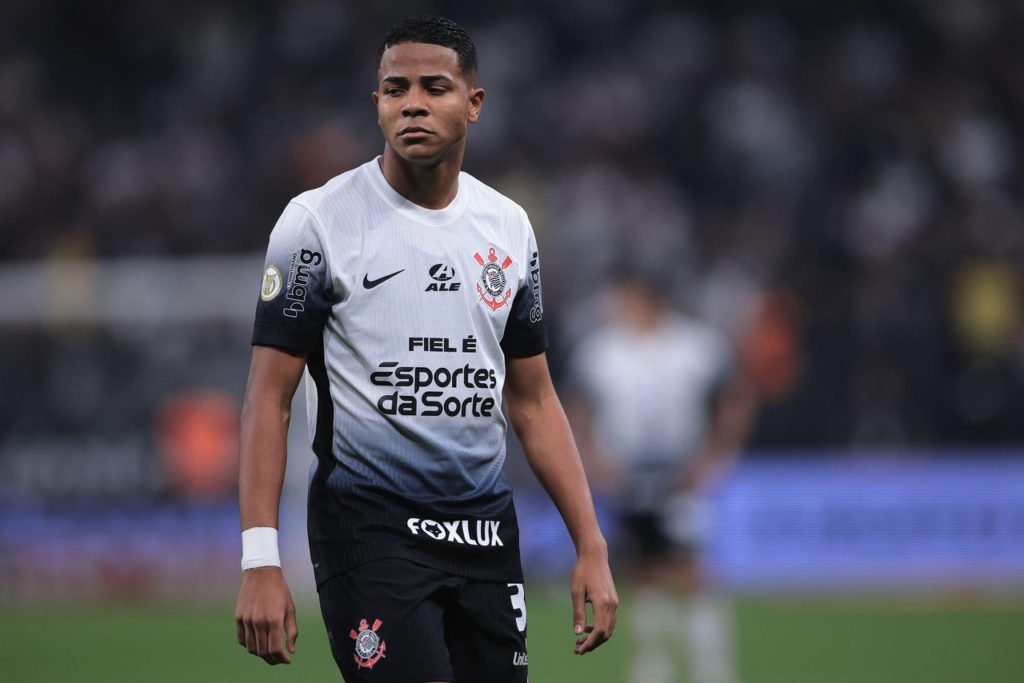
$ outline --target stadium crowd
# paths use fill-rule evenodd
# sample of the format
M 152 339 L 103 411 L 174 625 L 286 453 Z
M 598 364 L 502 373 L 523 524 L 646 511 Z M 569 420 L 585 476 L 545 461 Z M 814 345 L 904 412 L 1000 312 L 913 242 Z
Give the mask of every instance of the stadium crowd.
M 428 9 L 464 21 L 480 49 L 480 82 L 489 93 L 465 168 L 526 206 L 541 241 L 555 378 L 563 374 L 570 349 L 592 324 L 607 275 L 623 260 L 663 275 L 674 304 L 729 331 L 762 394 L 751 448 L 1008 444 L 1024 440 L 1024 214 L 1021 154 L 1024 131 L 1024 5 L 993 0 L 778 3 L 771 10 L 754 3 L 499 0 L 493 3 L 433 2 Z M 389 2 L 77 2 L 15 0 L 0 9 L 0 266 L 30 261 L 256 254 L 288 198 L 364 161 L 382 149 L 370 98 L 377 38 L 403 8 Z M 178 333 L 175 346 L 162 331 L 7 329 L 1 379 L 0 419 L 6 439 L 54 431 L 69 435 L 147 427 L 137 419 L 169 385 L 138 374 L 153 367 L 240 393 L 247 337 L 230 326 Z

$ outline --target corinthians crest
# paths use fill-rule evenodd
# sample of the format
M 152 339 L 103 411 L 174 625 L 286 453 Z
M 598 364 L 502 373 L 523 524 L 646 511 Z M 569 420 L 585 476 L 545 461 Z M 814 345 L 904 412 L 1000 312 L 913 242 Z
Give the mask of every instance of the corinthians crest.
M 482 257 L 479 252 L 474 254 L 474 259 L 483 267 L 479 281 L 476 285 L 476 288 L 481 300 L 490 308 L 495 311 L 508 303 L 512 293 L 512 289 L 507 287 L 508 279 L 505 271 L 513 262 L 510 256 L 506 256 L 499 265 L 495 248 L 491 246 L 488 250 L 487 258 Z
M 354 659 L 358 669 L 364 668 L 371 669 L 380 659 L 385 657 L 386 644 L 380 637 L 377 632 L 382 624 L 381 620 L 375 619 L 371 627 L 366 619 L 361 619 L 358 632 L 354 629 L 350 630 L 350 637 L 355 640 L 354 652 Z

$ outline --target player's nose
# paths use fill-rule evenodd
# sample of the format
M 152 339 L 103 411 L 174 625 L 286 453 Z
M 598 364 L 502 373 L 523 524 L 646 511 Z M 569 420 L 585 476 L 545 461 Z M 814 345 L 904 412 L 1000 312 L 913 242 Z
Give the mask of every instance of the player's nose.
M 419 94 L 414 91 L 410 91 L 407 96 L 402 108 L 402 115 L 406 117 L 423 116 L 428 115 L 428 110 Z
M 409 117 L 424 116 L 428 113 L 425 107 L 414 104 L 406 104 L 402 109 L 402 115 L 405 117 Z

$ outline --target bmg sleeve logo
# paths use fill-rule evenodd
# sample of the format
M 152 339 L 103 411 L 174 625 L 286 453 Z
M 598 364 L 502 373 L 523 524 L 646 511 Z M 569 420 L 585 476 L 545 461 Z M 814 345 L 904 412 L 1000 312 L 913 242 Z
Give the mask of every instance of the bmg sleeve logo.
M 295 318 L 304 311 L 312 269 L 318 267 L 323 261 L 321 253 L 303 248 L 300 252 L 292 254 L 289 272 L 286 298 L 290 303 L 283 311 L 284 316 Z

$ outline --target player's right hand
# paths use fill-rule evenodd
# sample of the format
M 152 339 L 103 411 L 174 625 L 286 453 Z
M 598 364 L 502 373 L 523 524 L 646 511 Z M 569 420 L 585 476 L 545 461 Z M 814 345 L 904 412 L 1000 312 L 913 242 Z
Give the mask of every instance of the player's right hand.
M 295 645 L 298 635 L 294 603 L 280 568 L 269 566 L 245 570 L 235 610 L 235 619 L 238 642 L 252 654 L 260 657 L 270 664 L 290 664 L 288 653 L 295 654 Z

